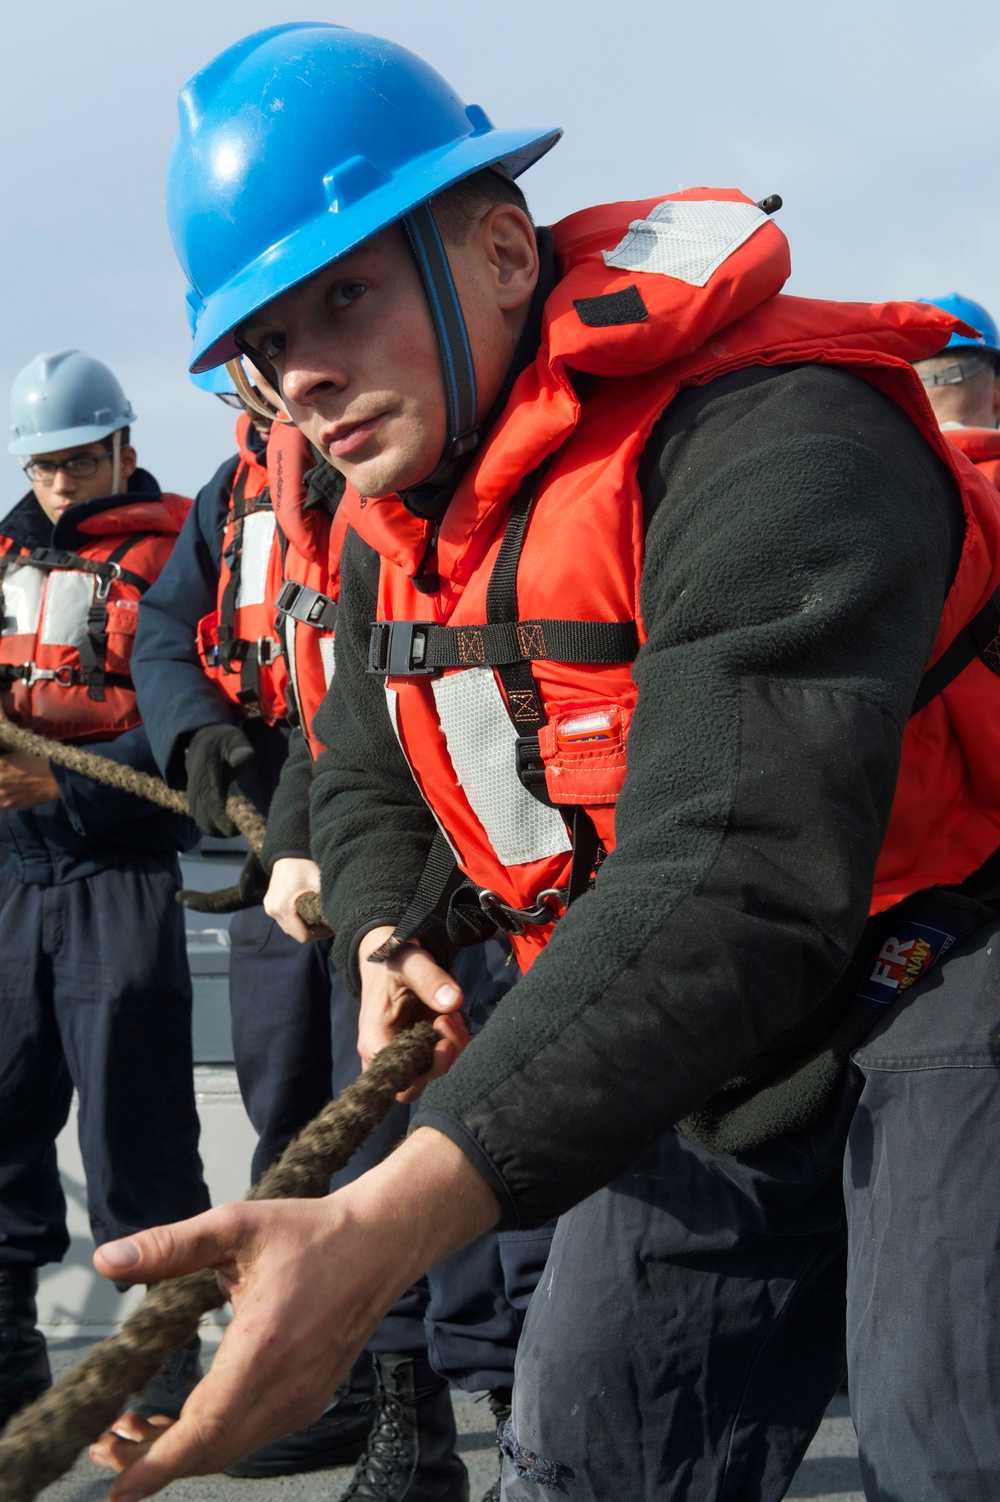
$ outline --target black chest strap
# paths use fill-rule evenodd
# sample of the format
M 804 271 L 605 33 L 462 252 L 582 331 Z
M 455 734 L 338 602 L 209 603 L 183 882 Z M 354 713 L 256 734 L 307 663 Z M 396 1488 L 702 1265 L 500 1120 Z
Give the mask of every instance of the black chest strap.
M 1000 675 L 1000 587 L 949 646 L 935 664 L 925 673 L 911 710 L 911 718 L 954 681 L 978 656 L 994 674 Z
M 98 586 L 88 611 L 86 621 L 87 633 L 79 647 L 82 670 L 86 677 L 89 698 L 103 703 L 106 687 L 121 686 L 118 682 L 122 675 L 114 675 L 115 682 L 110 683 L 107 670 L 108 620 L 108 590 Z M 149 587 L 150 582 L 131 572 L 121 568 L 121 561 L 132 548 L 152 537 L 154 533 L 142 532 L 131 535 L 119 543 L 109 556 L 108 562 L 120 570 L 118 577 L 125 582 L 134 584 L 143 595 Z

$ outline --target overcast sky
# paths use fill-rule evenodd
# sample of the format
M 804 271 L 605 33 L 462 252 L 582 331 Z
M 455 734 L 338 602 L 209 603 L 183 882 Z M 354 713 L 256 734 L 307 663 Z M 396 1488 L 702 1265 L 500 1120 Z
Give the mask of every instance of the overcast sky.
M 778 191 L 786 202 L 778 221 L 791 240 L 793 273 L 788 289 L 800 294 L 876 301 L 964 290 L 1000 315 L 1000 183 L 1000 3 L 974 0 L 950 9 L 926 0 L 699 0 L 376 0 L 290 5 L 278 0 L 36 0 L 3 6 L 4 86 L 0 98 L 5 183 L 0 232 L 4 268 L 0 378 L 4 398 L 17 371 L 38 351 L 78 346 L 113 366 L 139 415 L 134 434 L 141 459 L 166 487 L 194 493 L 232 449 L 232 414 L 186 382 L 187 335 L 181 282 L 164 221 L 163 188 L 180 84 L 220 50 L 249 31 L 287 19 L 329 20 L 389 36 L 427 57 L 467 102 L 479 102 L 499 125 L 563 125 L 565 141 L 522 180 L 536 216 L 543 223 L 592 202 L 649 196 L 699 184 L 739 187 L 755 198 Z M 5 458 L 11 502 L 21 490 L 14 459 Z

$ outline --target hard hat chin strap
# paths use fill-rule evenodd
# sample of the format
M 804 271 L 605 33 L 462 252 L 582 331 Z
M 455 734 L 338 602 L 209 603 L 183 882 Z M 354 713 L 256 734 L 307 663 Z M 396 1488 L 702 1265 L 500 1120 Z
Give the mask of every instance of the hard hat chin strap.
M 970 353 L 958 356 L 950 363 L 933 371 L 917 368 L 921 381 L 928 389 L 962 384 L 994 363 L 993 356 L 986 352 L 973 349 Z
M 441 235 L 430 205 L 423 204 L 402 218 L 402 224 L 426 294 L 439 349 L 446 404 L 446 440 L 440 463 L 428 480 L 435 482 L 446 477 L 451 465 L 478 446 L 480 434 L 477 418 L 477 392 L 473 356 L 465 320 Z
M 121 478 L 121 430 L 115 430 L 112 435 L 112 446 L 111 450 L 113 464 L 112 495 L 118 495 Z
M 283 409 L 276 408 L 266 401 L 258 390 L 248 379 L 242 360 L 238 358 L 226 362 L 226 369 L 232 380 L 237 394 L 245 407 L 269 422 L 279 422 L 287 425 L 291 424 L 291 419 Z

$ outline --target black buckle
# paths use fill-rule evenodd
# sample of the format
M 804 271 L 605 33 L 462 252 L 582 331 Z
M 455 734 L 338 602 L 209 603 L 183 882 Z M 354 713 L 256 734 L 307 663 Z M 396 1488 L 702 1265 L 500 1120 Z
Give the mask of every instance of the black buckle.
M 545 765 L 541 755 L 538 735 L 517 736 L 515 743 L 515 764 L 518 777 L 524 787 L 530 790 L 545 785 Z
M 275 602 L 276 611 L 287 614 L 291 612 L 304 586 L 296 581 L 285 580 Z
M 296 581 L 285 582 L 277 598 L 275 607 L 277 611 L 301 623 L 329 630 L 335 629 L 337 607 L 336 602 L 324 594 Z
M 411 676 L 432 675 L 437 669 L 424 665 L 429 629 L 433 623 L 417 621 L 373 622 L 369 645 L 368 672 L 385 676 Z

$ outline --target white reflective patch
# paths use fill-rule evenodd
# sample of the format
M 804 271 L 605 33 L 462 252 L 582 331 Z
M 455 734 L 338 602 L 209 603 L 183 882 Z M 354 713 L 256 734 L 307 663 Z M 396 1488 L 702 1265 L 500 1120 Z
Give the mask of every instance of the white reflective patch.
M 433 682 L 433 691 L 440 720 L 456 775 L 499 860 L 505 865 L 516 865 L 570 851 L 571 845 L 565 822 L 557 811 L 540 803 L 523 786 L 516 771 L 515 746 L 517 736 L 491 668 L 476 668 L 450 674 Z
M 45 645 L 79 647 L 87 635 L 86 617 L 94 596 L 95 576 L 74 571 L 60 570 L 50 573 L 46 591 L 39 642 Z
M 11 568 L 4 576 L 2 584 L 4 610 L 3 635 L 34 635 L 38 629 L 43 594 L 46 575 L 39 569 L 23 566 Z
M 335 669 L 335 641 L 333 636 L 321 636 L 319 640 L 320 652 L 326 686 L 329 690 L 333 680 Z
M 275 532 L 275 518 L 272 511 L 253 512 L 245 518 L 242 536 L 240 579 L 236 600 L 236 608 L 266 603 L 267 597 L 267 573 Z
M 632 222 L 626 235 L 613 250 L 601 252 L 608 267 L 625 270 L 662 274 L 702 287 L 729 255 L 767 221 L 767 217 L 755 204 L 713 200 L 679 202 L 665 201 L 655 207 L 646 219 Z
M 398 692 L 386 686 L 385 693 L 388 713 L 394 733 L 422 798 L 423 796 L 418 780 L 408 759 L 403 746 L 398 723 Z M 425 804 L 429 809 L 442 835 L 447 842 L 457 865 L 461 865 L 461 859 L 458 851 L 434 810 L 430 807 L 424 798 Z

